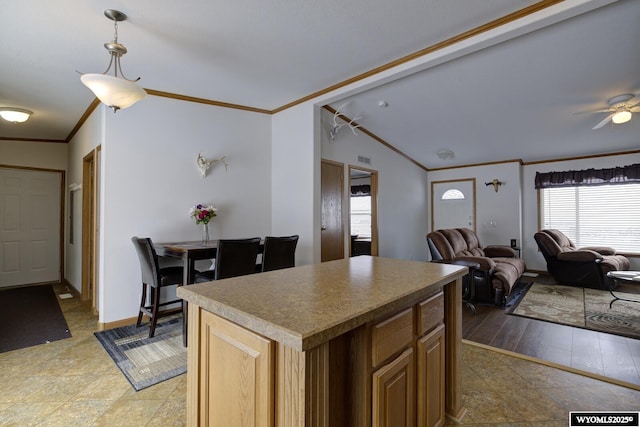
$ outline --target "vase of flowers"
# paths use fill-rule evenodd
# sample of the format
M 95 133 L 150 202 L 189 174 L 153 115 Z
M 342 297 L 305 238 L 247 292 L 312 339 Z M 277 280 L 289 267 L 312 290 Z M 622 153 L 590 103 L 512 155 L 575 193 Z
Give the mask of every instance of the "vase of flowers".
M 189 215 L 195 220 L 196 224 L 203 224 L 203 236 L 202 241 L 204 244 L 208 243 L 209 239 L 208 222 L 213 218 L 217 216 L 217 209 L 210 205 L 206 206 L 201 204 L 197 204 L 190 209 Z

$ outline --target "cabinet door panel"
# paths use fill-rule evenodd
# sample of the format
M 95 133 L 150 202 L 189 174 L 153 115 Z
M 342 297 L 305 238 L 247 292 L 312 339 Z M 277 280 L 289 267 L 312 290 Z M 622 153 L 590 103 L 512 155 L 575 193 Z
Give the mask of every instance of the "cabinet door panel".
M 414 374 L 414 354 L 413 349 L 408 349 L 399 356 L 373 373 L 372 414 L 372 427 L 397 427 L 414 425 L 414 403 L 415 399 L 414 394 L 415 385 Z
M 444 424 L 444 382 L 445 374 L 444 370 L 445 356 L 445 344 L 444 325 L 441 325 L 429 334 L 418 340 L 417 347 L 417 400 L 418 426 L 439 426 Z
M 270 427 L 274 425 L 274 342 L 208 312 L 202 311 L 201 357 L 203 361 L 200 380 L 200 388 L 201 425 L 226 427 L 230 426 L 263 427 Z

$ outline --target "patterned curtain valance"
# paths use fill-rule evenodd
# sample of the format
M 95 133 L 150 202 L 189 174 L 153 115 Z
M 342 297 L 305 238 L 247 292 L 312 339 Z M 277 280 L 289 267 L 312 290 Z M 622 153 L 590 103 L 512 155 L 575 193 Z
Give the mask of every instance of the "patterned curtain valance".
M 369 185 L 353 185 L 355 186 L 351 186 L 351 197 L 359 197 L 370 196 L 371 194 L 371 186 Z
M 627 165 L 628 166 L 605 169 L 593 169 L 543 173 L 537 172 L 535 178 L 535 189 L 539 189 L 555 187 L 566 187 L 589 186 L 615 184 L 633 183 L 635 182 L 640 183 L 640 164 Z

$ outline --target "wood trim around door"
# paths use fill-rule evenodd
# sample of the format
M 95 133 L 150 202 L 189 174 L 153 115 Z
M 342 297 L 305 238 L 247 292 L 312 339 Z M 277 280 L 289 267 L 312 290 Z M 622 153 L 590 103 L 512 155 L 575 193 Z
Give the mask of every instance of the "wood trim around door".
M 92 306 L 95 314 L 94 292 L 95 274 L 95 171 L 95 164 L 96 156 L 95 151 L 92 151 L 83 158 L 82 224 L 82 282 L 81 299 L 84 301 L 92 301 Z

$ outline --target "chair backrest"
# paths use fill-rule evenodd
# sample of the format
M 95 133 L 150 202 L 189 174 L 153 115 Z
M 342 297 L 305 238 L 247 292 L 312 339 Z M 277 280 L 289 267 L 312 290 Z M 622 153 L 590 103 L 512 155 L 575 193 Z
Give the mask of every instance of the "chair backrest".
M 276 237 L 270 236 L 265 237 L 264 248 L 262 260 L 262 272 L 292 267 L 295 267 L 295 252 L 299 236 L 297 235 L 293 235 L 291 236 Z
M 426 237 L 433 260 L 450 260 L 460 256 L 476 256 L 485 257 L 484 252 L 480 246 L 480 243 L 476 233 L 472 230 L 464 228 L 458 229 L 443 229 L 430 232 Z
M 561 231 L 554 229 L 544 229 L 534 234 L 534 238 L 542 254 L 547 261 L 551 258 L 555 258 L 558 254 L 562 252 L 575 250 L 576 248 L 572 241 L 563 233 Z
M 260 237 L 245 239 L 224 239 L 218 240 L 215 265 L 215 280 L 245 275 L 255 273 L 257 257 L 260 245 Z
M 158 286 L 160 277 L 159 270 L 159 264 L 157 254 L 150 238 L 142 238 L 135 236 L 131 238 L 138 256 L 141 270 L 142 282 L 150 286 Z

